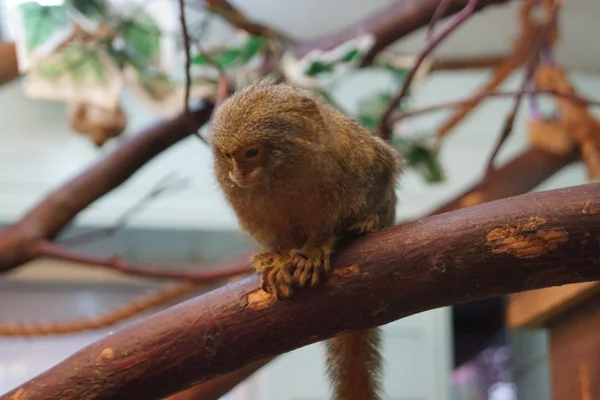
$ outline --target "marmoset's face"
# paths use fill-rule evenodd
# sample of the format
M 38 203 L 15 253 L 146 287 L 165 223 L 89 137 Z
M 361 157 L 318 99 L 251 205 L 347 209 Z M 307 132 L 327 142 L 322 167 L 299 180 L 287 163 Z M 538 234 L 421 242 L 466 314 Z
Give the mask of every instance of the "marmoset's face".
M 252 144 L 240 147 L 230 152 L 221 153 L 221 162 L 227 171 L 227 175 L 232 183 L 242 188 L 247 188 L 255 186 L 262 182 L 263 174 L 267 158 L 266 155 L 266 148 L 259 143 Z

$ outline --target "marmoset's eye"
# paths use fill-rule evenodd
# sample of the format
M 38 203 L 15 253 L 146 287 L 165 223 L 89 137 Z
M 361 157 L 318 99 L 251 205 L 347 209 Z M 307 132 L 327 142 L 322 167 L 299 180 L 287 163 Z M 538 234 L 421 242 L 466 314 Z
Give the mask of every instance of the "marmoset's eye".
M 247 158 L 252 158 L 258 155 L 259 151 L 259 149 L 258 148 L 254 148 L 246 151 L 245 156 Z

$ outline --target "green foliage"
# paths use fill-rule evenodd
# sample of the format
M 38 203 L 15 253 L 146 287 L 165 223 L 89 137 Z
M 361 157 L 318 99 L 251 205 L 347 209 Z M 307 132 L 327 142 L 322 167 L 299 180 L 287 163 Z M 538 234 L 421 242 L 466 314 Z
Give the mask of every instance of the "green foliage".
M 107 67 L 104 61 L 100 57 L 98 52 L 91 51 L 80 46 L 70 46 L 61 50 L 51 59 L 41 62 L 36 68 L 37 72 L 43 77 L 51 81 L 55 81 L 64 74 L 68 74 L 74 84 L 81 84 L 90 76 L 94 78 L 101 84 L 107 84 Z
M 153 99 L 159 101 L 170 94 L 172 90 L 172 83 L 169 79 L 165 74 L 158 73 L 154 74 L 145 73 L 144 71 L 138 70 L 137 73 L 137 82 L 140 86 L 146 93 L 149 96 Z
M 357 118 L 363 125 L 372 130 L 376 130 L 378 121 L 392 99 L 392 94 L 388 92 L 379 92 L 361 99 L 358 104 L 358 109 Z M 402 111 L 402 103 L 397 108 L 398 111 Z
M 266 47 L 266 40 L 261 37 L 251 35 L 242 45 L 225 49 L 210 53 L 208 57 L 203 54 L 199 54 L 191 57 L 191 63 L 194 65 L 206 65 L 212 62 L 216 63 L 219 67 L 224 69 L 240 67 L 248 63 L 258 53 Z
M 345 53 L 339 56 L 334 59 L 327 60 L 320 58 L 313 59 L 304 70 L 304 74 L 308 76 L 313 77 L 325 73 L 330 73 L 334 72 L 336 65 L 353 63 L 357 61 L 362 55 L 361 51 L 356 47 L 349 50 Z
M 133 20 L 125 21 L 122 26 L 120 32 L 128 47 L 139 57 L 146 63 L 150 63 L 151 59 L 156 55 L 157 55 L 160 47 L 161 32 L 155 21 L 149 16 L 145 16 Z
M 308 67 L 305 71 L 306 76 L 315 76 L 320 74 L 323 73 L 333 72 L 334 67 L 334 63 L 326 63 L 318 60 L 314 60 L 316 61 L 311 62 Z
M 350 62 L 357 58 L 360 54 L 359 50 L 357 49 L 352 49 L 341 58 L 342 63 L 343 62 Z
M 445 176 L 442 165 L 439 161 L 439 150 L 437 146 L 433 144 L 426 138 L 421 137 L 416 139 L 393 138 L 390 143 L 406 158 L 408 165 L 418 171 L 428 183 L 434 183 L 445 180 Z
M 64 6 L 43 6 L 34 1 L 30 1 L 20 5 L 23 15 L 26 40 L 26 50 L 31 51 L 41 44 L 58 29 L 70 26 L 70 19 Z
M 393 65 L 388 62 L 381 62 L 377 65 L 386 71 L 390 72 L 395 82 L 399 84 L 402 84 L 408 71 L 408 69 L 404 67 L 397 67 Z
M 87 17 L 94 20 L 99 20 L 106 16 L 109 10 L 109 4 L 104 0 L 66 0 L 65 3 L 78 11 Z

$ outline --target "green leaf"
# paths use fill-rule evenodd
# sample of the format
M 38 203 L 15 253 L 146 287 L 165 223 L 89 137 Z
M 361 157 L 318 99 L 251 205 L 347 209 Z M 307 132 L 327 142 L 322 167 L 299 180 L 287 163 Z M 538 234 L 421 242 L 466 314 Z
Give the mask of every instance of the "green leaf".
M 150 63 L 151 59 L 158 53 L 160 46 L 161 31 L 158 26 L 152 18 L 148 16 L 131 21 L 127 21 L 122 25 L 121 33 L 123 38 L 126 42 L 145 62 Z
M 31 51 L 37 47 L 50 37 L 57 29 L 69 27 L 70 20 L 67 14 L 66 8 L 62 6 L 43 6 L 34 1 L 23 3 L 19 6 L 23 13 L 26 45 L 27 51 Z
M 61 63 L 57 62 L 42 62 L 36 67 L 36 71 L 44 78 L 52 82 L 56 81 L 61 75 L 65 72 L 64 67 Z
M 333 65 L 322 62 L 318 60 L 314 60 L 305 71 L 305 74 L 309 76 L 314 76 L 322 73 L 331 72 L 333 71 Z
M 208 59 L 203 55 L 201 54 L 197 54 L 199 55 L 192 56 L 190 59 L 190 63 L 193 65 L 205 65 L 208 63 Z
M 350 51 L 341 59 L 341 61 L 346 62 L 350 62 L 354 60 L 360 54 L 358 49 L 354 49 Z
M 384 61 L 379 64 L 380 67 L 386 70 L 391 73 L 394 80 L 399 84 L 403 82 L 405 78 L 408 71 L 408 69 L 404 67 L 397 67 L 389 63 Z
M 51 81 L 54 81 L 64 74 L 68 74 L 74 84 L 82 84 L 90 75 L 101 84 L 107 84 L 107 66 L 98 53 L 76 46 L 71 46 L 63 49 L 51 59 L 42 62 L 35 68 L 41 76 Z
M 138 82 L 143 90 L 152 98 L 159 101 L 162 100 L 172 93 L 173 89 L 173 86 L 166 75 L 160 74 L 149 75 L 139 70 L 137 77 Z
M 379 119 L 392 99 L 392 94 L 385 92 L 380 92 L 361 99 L 358 103 L 358 108 L 357 119 L 365 126 L 370 129 L 374 130 L 377 126 Z M 397 109 L 401 109 L 401 105 L 399 105 Z
M 106 66 L 99 57 L 97 53 L 91 52 L 87 52 L 87 54 L 82 56 L 82 58 L 78 64 L 75 64 L 71 71 L 71 77 L 75 83 L 83 83 L 87 77 L 92 76 L 96 78 L 98 82 L 104 84 L 107 82 L 106 78 Z
M 214 59 L 216 63 L 220 65 L 225 68 L 229 66 L 233 66 L 236 59 L 240 57 L 242 53 L 242 50 L 237 48 L 231 48 L 223 51 L 215 55 Z
M 241 46 L 237 47 L 233 47 L 210 53 L 211 60 L 222 68 L 229 68 L 242 66 L 247 63 L 260 51 L 265 47 L 266 43 L 265 39 L 257 36 L 250 36 L 248 40 Z M 210 63 L 209 59 L 204 54 L 199 54 L 191 57 L 190 62 L 195 65 L 205 65 Z
M 399 152 L 403 154 L 406 159 L 409 166 L 419 172 L 427 182 L 432 183 L 440 182 L 445 180 L 445 176 L 443 168 L 439 160 L 439 149 L 429 144 L 422 139 L 411 140 L 401 139 L 392 139 L 391 143 Z
M 104 17 L 108 13 L 109 9 L 107 2 L 104 0 L 66 0 L 65 2 L 87 17 L 91 19 L 98 20 Z
M 242 46 L 240 50 L 241 50 L 240 59 L 241 64 L 245 64 L 249 61 L 260 51 L 266 46 L 266 42 L 264 38 L 256 36 L 250 36 L 244 46 Z

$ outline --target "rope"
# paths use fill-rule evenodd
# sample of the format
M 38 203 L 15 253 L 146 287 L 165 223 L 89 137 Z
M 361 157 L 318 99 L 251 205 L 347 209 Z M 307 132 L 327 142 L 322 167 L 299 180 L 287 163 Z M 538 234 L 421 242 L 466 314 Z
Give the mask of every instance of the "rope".
M 89 317 L 67 321 L 14 322 L 8 322 L 0 323 L 0 336 L 35 336 L 71 333 L 107 327 L 134 316 L 155 307 L 159 306 L 193 291 L 199 287 L 199 284 L 188 282 L 171 285 L 148 294 L 144 294 L 121 306 L 107 312 L 94 317 Z

